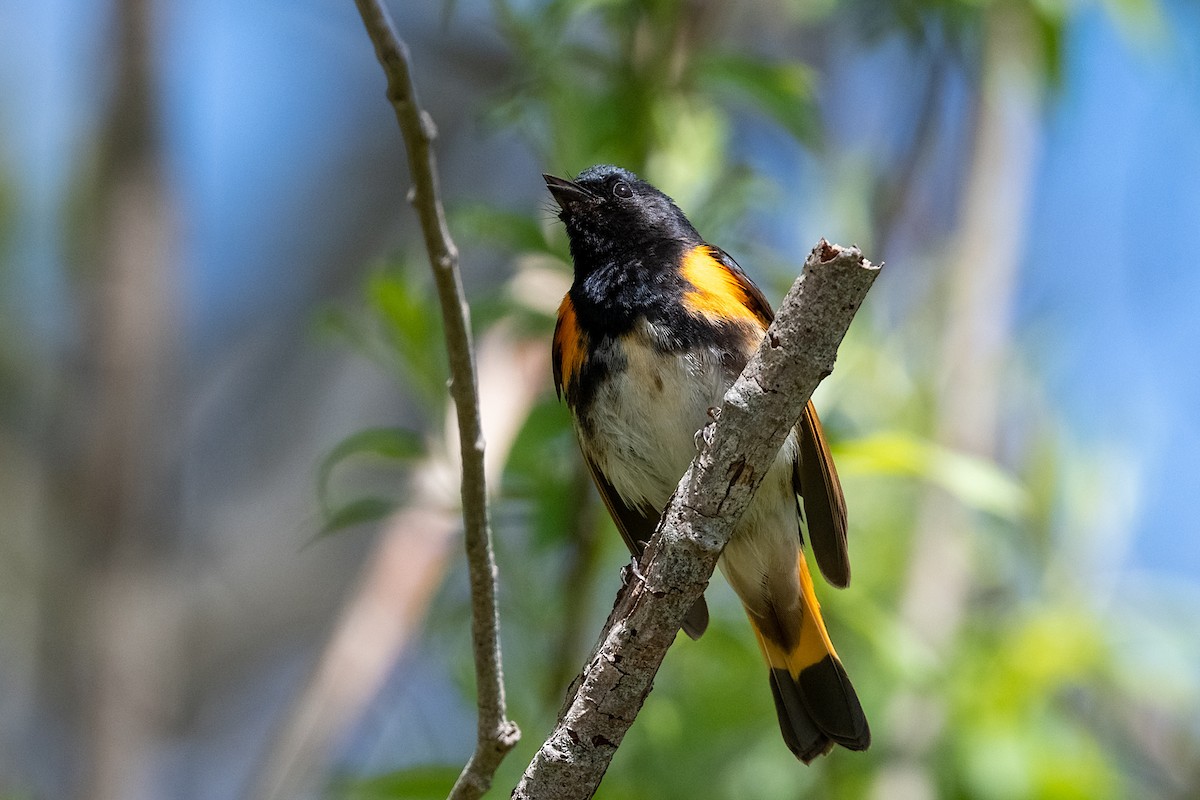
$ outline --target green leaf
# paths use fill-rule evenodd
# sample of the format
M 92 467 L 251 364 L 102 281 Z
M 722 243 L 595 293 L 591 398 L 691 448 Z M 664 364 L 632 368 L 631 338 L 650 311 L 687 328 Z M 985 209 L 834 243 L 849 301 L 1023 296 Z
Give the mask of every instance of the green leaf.
M 402 366 L 411 385 L 419 388 L 431 404 L 440 404 L 444 401 L 446 376 L 445 349 L 441 342 L 443 325 L 438 302 L 432 287 L 414 271 L 400 270 L 389 270 L 370 276 L 367 287 L 367 298 L 370 306 L 382 324 L 387 343 L 400 357 L 397 362 Z
M 903 475 L 923 478 L 942 487 L 970 507 L 1010 520 L 1017 520 L 1028 514 L 1031 504 L 1028 491 L 1012 476 L 993 463 L 981 458 L 950 450 L 934 443 L 903 432 L 891 432 L 843 443 L 836 452 L 839 471 L 851 472 Z
M 325 456 L 318 467 L 318 494 L 324 508 L 329 508 L 329 484 L 331 473 L 336 466 L 349 457 L 366 454 L 393 460 L 408 460 L 424 455 L 425 449 L 421 437 L 413 431 L 396 427 L 379 427 L 360 431 L 344 439 Z
M 339 507 L 326 515 L 326 521 L 315 538 L 321 538 L 346 528 L 365 523 L 377 521 L 386 517 L 396 508 L 396 501 L 386 498 L 369 496 L 357 499 Z
M 1065 21 L 1058 9 L 1043 8 L 1037 9 L 1032 15 L 1033 35 L 1039 50 L 1043 78 L 1051 89 L 1058 90 L 1062 88 L 1063 76 Z
M 726 54 L 708 58 L 699 66 L 698 79 L 716 94 L 727 93 L 738 99 L 750 101 L 789 132 L 799 141 L 811 147 L 818 147 L 821 142 L 821 131 L 813 91 L 814 80 L 810 68 L 797 62 L 772 63 L 739 55 Z
M 336 794 L 342 800 L 441 800 L 448 795 L 459 774 L 459 768 L 447 766 L 421 766 L 389 773 L 363 780 L 348 781 Z

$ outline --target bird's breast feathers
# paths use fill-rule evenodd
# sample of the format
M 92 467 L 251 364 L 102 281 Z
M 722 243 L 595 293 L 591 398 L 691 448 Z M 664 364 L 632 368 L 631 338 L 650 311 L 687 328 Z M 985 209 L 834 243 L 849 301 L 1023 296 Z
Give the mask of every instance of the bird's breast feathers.
M 658 285 L 632 317 L 608 316 L 601 311 L 638 273 L 634 271 L 604 273 L 611 283 L 596 279 L 574 299 L 575 290 L 562 300 L 553 342 L 556 386 L 570 404 L 583 451 L 629 505 L 657 512 L 664 506 L 695 453 L 695 432 L 706 423 L 709 409 L 717 406 L 762 336 L 771 316 L 764 298 L 730 258 L 710 245 L 698 245 L 682 252 L 677 268 L 680 281 Z
M 630 333 L 615 338 L 607 352 L 606 379 L 596 384 L 594 398 L 576 413 L 576 427 L 585 454 L 592 459 L 622 497 L 631 505 L 661 510 L 695 454 L 695 433 L 707 422 L 708 409 L 719 406 L 725 390 L 732 378 L 727 372 L 718 347 L 699 347 L 676 353 L 664 349 L 662 339 L 669 334 L 653 323 L 641 319 Z

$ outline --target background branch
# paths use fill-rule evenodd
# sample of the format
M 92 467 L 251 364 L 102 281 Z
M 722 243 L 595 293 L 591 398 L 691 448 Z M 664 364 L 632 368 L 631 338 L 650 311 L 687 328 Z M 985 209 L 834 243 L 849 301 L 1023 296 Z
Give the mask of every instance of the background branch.
M 468 311 L 458 269 L 458 253 L 449 233 L 439 194 L 435 160 L 431 145 L 437 131 L 430 116 L 419 107 L 410 72 L 407 48 L 398 37 L 384 8 L 377 0 L 356 0 L 356 4 L 387 78 L 387 96 L 392 105 L 404 139 L 413 189 L 411 198 L 419 217 L 441 305 L 451 377 L 451 391 L 457 414 L 462 464 L 461 492 L 472 600 L 472 636 L 477 687 L 478 723 L 476 748 L 450 794 L 454 798 L 479 797 L 489 788 L 495 769 L 520 738 L 518 727 L 507 718 L 503 681 L 496 596 L 496 569 L 491 537 L 484 469 L 484 447 Z
M 982 80 L 961 218 L 951 251 L 954 255 L 947 281 L 950 297 L 940 343 L 941 380 L 931 398 L 937 443 L 950 450 L 971 454 L 989 463 L 997 460 L 1004 387 L 1001 383 L 1009 345 L 1009 326 L 1023 253 L 1025 221 L 1028 217 L 1036 155 L 1038 98 L 1029 21 L 1009 8 L 995 8 L 983 17 L 989 33 L 984 39 Z M 922 499 L 899 613 L 904 626 L 937 654 L 952 653 L 978 577 L 974 559 L 972 511 L 943 488 L 931 484 Z M 910 687 L 891 699 L 889 717 L 925 719 L 922 736 L 893 730 L 891 746 L 895 756 L 881 774 L 874 793 L 880 797 L 905 795 L 916 800 L 929 800 L 939 793 L 926 764 L 947 718 L 946 700 L 927 686 L 923 692 Z
M 718 421 L 705 426 L 701 451 L 684 476 L 642 561 L 643 580 L 630 582 L 621 592 L 601 638 L 576 683 L 555 727 L 527 768 L 513 795 L 517 798 L 591 798 L 616 750 L 639 711 L 668 647 L 674 640 L 683 616 L 707 585 L 722 550 L 816 386 L 832 369 L 838 347 L 878 271 L 855 247 L 843 248 L 821 240 L 811 253 L 756 354 L 725 396 Z

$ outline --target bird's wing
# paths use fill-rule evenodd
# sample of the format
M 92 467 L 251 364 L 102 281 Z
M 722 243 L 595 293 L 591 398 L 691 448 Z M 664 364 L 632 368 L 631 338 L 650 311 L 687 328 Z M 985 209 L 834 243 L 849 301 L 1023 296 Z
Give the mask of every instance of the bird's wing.
M 605 477 L 595 462 L 585 454 L 583 457 L 601 497 L 634 559 L 639 559 L 657 527 L 659 516 L 646 514 L 626 504 L 613 486 Z M 681 628 L 691 639 L 698 639 L 708 627 L 709 614 L 703 593 L 695 602 L 682 621 Z
M 810 542 L 820 571 L 832 585 L 846 587 L 851 579 L 847 542 L 847 521 L 845 500 L 835 466 L 815 407 L 810 400 L 795 430 L 799 445 L 799 454 L 794 466 L 793 478 L 797 493 L 803 498 L 804 513 L 808 526 Z M 742 290 L 745 303 L 766 329 L 773 319 L 773 312 L 765 297 L 732 257 L 719 248 L 711 247 L 713 256 L 736 279 Z
M 794 465 L 793 478 L 797 492 L 802 498 L 810 542 L 820 571 L 832 585 L 843 588 L 850 582 L 850 567 L 847 543 L 847 518 L 845 501 L 840 482 L 816 409 L 810 400 L 796 428 L 799 445 L 799 455 Z

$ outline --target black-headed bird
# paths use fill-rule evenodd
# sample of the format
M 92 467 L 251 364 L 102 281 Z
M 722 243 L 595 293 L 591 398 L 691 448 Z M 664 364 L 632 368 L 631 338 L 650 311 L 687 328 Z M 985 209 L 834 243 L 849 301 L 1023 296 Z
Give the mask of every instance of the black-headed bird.
M 555 387 L 569 406 L 582 452 L 597 488 L 634 558 L 639 557 L 678 483 L 696 453 L 695 436 L 757 348 L 774 315 L 763 294 L 726 252 L 706 242 L 671 198 L 625 169 L 601 164 L 583 172 L 573 181 L 544 175 L 568 235 L 574 267 L 574 281 L 560 308 L 552 345 Z M 870 743 L 869 728 L 857 695 L 834 649 L 819 608 L 803 545 L 802 518 L 819 568 L 830 584 L 844 588 L 850 580 L 844 495 L 814 406 L 810 403 L 784 445 L 719 560 L 719 568 L 743 603 L 766 661 L 783 738 L 795 756 L 806 763 L 837 745 L 863 751 Z M 684 618 L 683 630 L 698 639 L 708 624 L 708 614 L 703 595 Z

